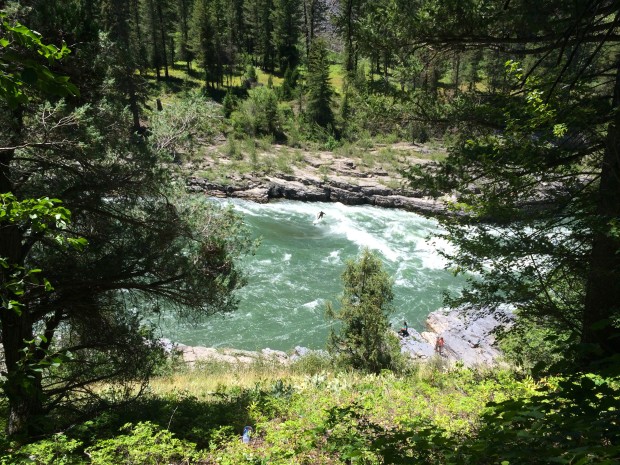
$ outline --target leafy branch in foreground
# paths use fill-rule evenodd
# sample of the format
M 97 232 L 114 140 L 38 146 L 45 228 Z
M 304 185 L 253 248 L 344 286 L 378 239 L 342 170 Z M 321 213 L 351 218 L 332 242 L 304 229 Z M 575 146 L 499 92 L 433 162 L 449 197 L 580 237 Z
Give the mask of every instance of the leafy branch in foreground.
M 27 103 L 29 99 L 26 89 L 32 87 L 45 94 L 61 96 L 78 95 L 79 91 L 73 83 L 69 82 L 69 78 L 53 73 L 39 58 L 43 58 L 50 64 L 67 56 L 71 52 L 64 42 L 59 48 L 52 44 L 43 43 L 41 35 L 19 23 L 12 24 L 8 21 L 6 13 L 0 12 L 0 98 L 7 102 L 10 108 L 15 108 L 19 105 Z

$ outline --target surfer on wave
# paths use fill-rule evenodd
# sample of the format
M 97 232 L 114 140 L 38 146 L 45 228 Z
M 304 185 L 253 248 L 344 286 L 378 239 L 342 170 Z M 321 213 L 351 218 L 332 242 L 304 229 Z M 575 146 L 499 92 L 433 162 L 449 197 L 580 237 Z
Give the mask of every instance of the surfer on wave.
M 322 211 L 320 211 L 317 215 L 317 221 L 322 219 L 324 217 L 325 213 Z

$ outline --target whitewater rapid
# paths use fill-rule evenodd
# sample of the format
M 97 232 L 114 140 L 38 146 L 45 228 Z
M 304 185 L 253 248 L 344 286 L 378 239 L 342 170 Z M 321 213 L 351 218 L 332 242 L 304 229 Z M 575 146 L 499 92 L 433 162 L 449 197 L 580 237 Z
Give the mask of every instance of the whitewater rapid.
M 427 314 L 441 307 L 443 291 L 458 292 L 464 282 L 445 269 L 446 262 L 437 249 L 449 247 L 444 243 L 427 239 L 440 230 L 436 221 L 410 212 L 367 206 L 348 206 L 338 203 L 282 201 L 261 204 L 235 199 L 213 201 L 232 204 L 243 217 L 255 238 L 262 240 L 255 256 L 245 258 L 241 264 L 248 278 L 248 285 L 239 292 L 239 310 L 229 315 L 211 317 L 194 324 L 177 321 L 171 314 L 164 320 L 162 336 L 183 344 L 256 350 L 268 347 L 274 349 L 287 351 L 298 345 L 314 349 L 324 348 L 331 323 L 325 320 L 325 303 L 330 300 L 338 308 L 337 299 L 342 290 L 341 276 L 347 260 L 355 259 L 366 247 L 376 252 L 394 281 L 394 312 L 391 317 L 392 324 L 398 328 L 404 319 L 414 328 L 422 331 Z M 319 210 L 325 212 L 325 217 L 316 224 L 312 224 Z

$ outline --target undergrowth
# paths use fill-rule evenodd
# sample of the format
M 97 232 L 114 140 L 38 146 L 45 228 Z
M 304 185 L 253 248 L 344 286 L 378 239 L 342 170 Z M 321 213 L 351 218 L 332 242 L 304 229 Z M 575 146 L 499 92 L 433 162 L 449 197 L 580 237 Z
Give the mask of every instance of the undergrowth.
M 416 366 L 403 376 L 387 372 L 380 375 L 365 375 L 353 372 L 332 372 L 324 360 L 313 360 L 302 367 L 267 364 L 232 367 L 226 364 L 211 362 L 198 365 L 193 369 L 178 370 L 154 380 L 148 393 L 138 402 L 119 410 L 109 410 L 88 421 L 73 425 L 63 431 L 26 445 L 11 443 L 4 439 L 5 452 L 0 463 L 71 464 L 236 464 L 240 463 L 303 464 L 385 463 L 376 441 L 421 428 L 430 428 L 453 440 L 475 434 L 487 402 L 532 396 L 538 386 L 531 381 L 520 381 L 506 371 L 488 372 L 465 369 L 442 371 L 440 367 Z M 244 444 L 239 437 L 245 425 L 254 428 L 251 444 Z

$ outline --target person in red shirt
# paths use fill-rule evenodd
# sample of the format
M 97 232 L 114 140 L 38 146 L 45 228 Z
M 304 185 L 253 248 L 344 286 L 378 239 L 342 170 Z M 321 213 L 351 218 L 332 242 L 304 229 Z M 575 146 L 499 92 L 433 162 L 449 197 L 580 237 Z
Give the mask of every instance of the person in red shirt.
M 444 342 L 444 338 L 440 336 L 438 336 L 436 340 L 435 351 L 439 353 L 439 355 L 443 355 Z

